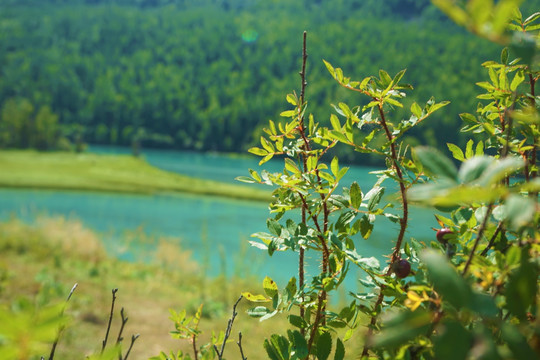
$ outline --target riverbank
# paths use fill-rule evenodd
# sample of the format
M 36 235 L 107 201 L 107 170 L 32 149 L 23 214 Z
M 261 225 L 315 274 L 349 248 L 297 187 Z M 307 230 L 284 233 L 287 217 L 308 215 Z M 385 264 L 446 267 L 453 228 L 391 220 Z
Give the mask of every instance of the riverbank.
M 261 189 L 186 176 L 158 169 L 141 159 L 126 155 L 110 155 L 86 153 L 79 154 L 66 152 L 44 152 L 12 150 L 0 151 L 0 187 L 63 190 L 115 192 L 146 194 L 183 192 L 201 195 L 210 195 L 247 200 L 261 201 L 268 202 L 270 198 L 270 192 Z
M 68 325 L 61 335 L 55 359 L 80 359 L 99 352 L 104 338 L 111 306 L 112 289 L 118 289 L 113 322 L 109 339 L 109 347 L 115 344 L 121 323 L 120 308 L 129 319 L 123 333 L 124 354 L 128 347 L 132 334 L 141 334 L 134 346 L 130 359 L 145 359 L 158 355 L 160 351 L 181 350 L 192 354 L 192 345 L 189 341 L 171 338 L 170 333 L 175 328 L 168 309 L 178 312 L 185 309 L 188 316 L 193 316 L 201 304 L 204 304 L 199 328 L 202 332 L 197 345 L 205 345 L 213 332 L 225 331 L 234 303 L 243 291 L 258 293 L 262 291 L 261 279 L 247 276 L 243 278 L 219 276 L 214 278 L 205 275 L 204 266 L 193 261 L 191 253 L 183 248 L 179 238 L 148 236 L 138 233 L 138 239 L 124 238 L 124 242 L 143 241 L 149 245 L 148 257 L 153 261 L 147 263 L 127 262 L 108 255 L 105 250 L 99 234 L 92 231 L 78 221 L 59 217 L 52 218 L 42 217 L 30 224 L 15 219 L 0 223 L 0 318 L 0 338 L 5 339 L 0 346 L 3 355 L 17 350 L 32 358 L 48 355 L 61 319 L 55 317 L 60 313 L 66 298 L 74 284 L 78 285 L 65 309 Z M 243 299 L 238 306 L 238 314 L 231 337 L 237 339 L 238 330 L 244 334 L 243 347 L 251 360 L 267 359 L 261 345 L 268 335 L 287 327 L 286 317 L 276 317 L 263 323 L 249 317 L 245 311 L 254 305 Z M 229 358 L 239 358 L 238 346 L 231 342 L 226 351 Z M 15 356 L 8 358 L 27 358 Z

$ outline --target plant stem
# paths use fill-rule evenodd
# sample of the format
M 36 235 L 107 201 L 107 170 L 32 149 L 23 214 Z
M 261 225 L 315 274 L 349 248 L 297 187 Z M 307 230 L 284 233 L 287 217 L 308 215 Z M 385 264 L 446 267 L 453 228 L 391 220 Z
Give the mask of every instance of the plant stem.
M 463 278 L 466 274 L 474 256 L 476 250 L 487 226 L 488 220 L 491 214 L 493 207 L 494 203 L 490 203 L 487 210 L 484 218 L 482 222 L 481 226 L 478 231 L 477 237 L 474 244 L 469 257 L 462 272 L 462 273 Z
M 503 227 L 503 223 L 501 220 L 498 225 L 488 244 L 485 249 L 481 252 L 480 256 L 485 256 L 491 247 L 492 246 L 493 246 L 495 240 L 498 234 L 499 234 Z
M 239 332 L 237 344 L 239 347 L 240 352 L 242 360 L 247 360 L 247 358 L 244 354 L 242 346 L 242 334 L 243 333 Z
M 126 322 L 127 324 L 128 319 L 126 316 L 125 318 L 124 309 L 122 306 L 120 313 L 121 315 L 121 321 L 122 321 L 121 325 L 117 338 L 116 344 L 120 344 L 123 339 L 122 335 Z M 119 360 L 122 360 L 121 349 L 119 355 Z
M 136 340 L 138 339 L 140 335 L 138 334 L 132 336 L 131 342 L 127 352 L 123 360 L 127 360 L 130 353 Z
M 49 360 L 53 360 L 54 359 L 55 351 L 59 341 L 61 334 L 65 328 L 65 325 L 61 325 L 58 331 L 58 333 L 53 343 L 49 357 Z M 75 283 L 70 292 L 66 300 L 66 306 L 69 301 L 75 290 L 78 286 L 78 283 Z M 63 315 L 65 309 L 65 305 L 62 310 L 61 315 Z
M 299 126 L 301 135 L 304 137 L 304 145 L 305 151 L 309 146 L 309 144 L 305 138 L 305 127 L 304 123 L 303 110 L 305 99 L 305 88 L 307 84 L 306 79 L 306 72 L 307 50 L 307 33 L 305 30 L 303 33 L 302 67 L 300 72 L 301 82 L 301 90 L 298 108 Z M 305 249 L 300 246 L 299 253 L 298 273 L 299 275 L 299 290 L 303 292 L 305 271 L 304 267 L 305 261 Z M 307 218 L 306 214 L 307 206 L 304 201 L 301 209 L 302 223 L 306 224 Z M 302 154 L 303 170 L 305 173 L 307 170 L 307 159 L 305 154 Z M 302 302 L 300 305 L 300 315 L 303 319 L 305 313 L 305 309 Z M 300 329 L 303 336 L 305 333 L 304 329 Z
M 399 259 L 402 244 L 408 222 L 409 211 L 408 210 L 408 203 L 406 193 L 405 181 L 399 163 L 398 155 L 393 136 L 389 130 L 384 112 L 382 103 L 379 102 L 378 108 L 381 119 L 381 125 L 385 132 L 387 138 L 390 145 L 392 162 L 394 169 L 399 180 L 399 184 L 402 201 L 403 210 L 403 214 L 400 220 L 400 231 L 389 263 L 392 264 Z M 377 321 L 379 311 L 378 308 L 382 305 L 384 298 L 383 291 L 385 286 L 381 284 L 379 294 L 374 306 L 374 314 L 370 321 L 370 325 L 368 330 L 367 337 L 371 336 Z M 361 356 L 367 356 L 369 351 L 369 347 L 366 343 Z M 392 266 L 390 265 L 385 275 L 388 276 L 392 273 Z
M 105 337 L 102 343 L 102 347 L 101 352 L 103 353 L 104 350 L 106 346 L 110 330 L 113 317 L 115 301 L 116 301 L 116 294 L 118 290 L 118 288 L 114 288 L 113 290 L 112 288 L 112 300 L 110 314 L 108 322 L 108 324 Z
M 528 176 L 529 180 L 534 180 L 537 176 L 536 164 L 537 160 L 537 141 L 533 138 L 532 149 L 529 151 L 530 155 L 530 162 L 531 168 L 530 177 Z M 529 73 L 530 95 L 530 99 L 531 105 L 534 109 L 536 104 L 535 99 L 535 85 L 537 80 L 532 73 Z M 531 192 L 529 197 L 536 198 L 538 194 L 535 192 Z
M 216 345 L 214 345 L 214 348 L 217 354 L 219 360 L 223 359 L 223 355 L 227 341 L 230 335 L 234 321 L 235 319 L 238 314 L 236 310 L 237 306 L 243 297 L 242 295 L 241 295 L 236 302 L 233 307 L 232 315 L 228 322 L 223 341 L 220 349 L 219 351 Z M 194 358 L 197 359 L 197 357 Z

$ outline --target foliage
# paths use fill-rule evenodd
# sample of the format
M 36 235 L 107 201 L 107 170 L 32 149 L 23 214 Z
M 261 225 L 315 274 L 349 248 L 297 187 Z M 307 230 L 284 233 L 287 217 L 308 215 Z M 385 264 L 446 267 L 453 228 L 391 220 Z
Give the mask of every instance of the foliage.
M 51 116 L 58 119 L 62 134 L 74 144 L 80 139 L 92 143 L 130 145 L 138 142 L 146 146 L 225 151 L 243 151 L 253 145 L 262 133 L 263 121 L 277 116 L 283 104 L 282 94 L 295 86 L 290 76 L 297 68 L 295 52 L 299 45 L 295 35 L 305 29 L 310 32 L 313 58 L 326 58 L 331 62 L 339 61 L 343 70 L 374 74 L 380 66 L 394 73 L 406 66 L 417 91 L 404 100 L 407 108 L 414 101 L 421 103 L 433 96 L 453 101 L 445 112 L 438 113 L 438 120 L 412 130 L 405 139 L 408 144 L 427 144 L 443 148 L 445 141 L 465 144 L 456 127 L 460 104 L 474 107 L 474 80 L 483 77 L 476 64 L 496 54 L 496 47 L 464 32 L 447 20 L 427 1 L 270 1 L 246 0 L 152 1 L 119 0 L 113 1 L 4 1 L 0 2 L 0 107 L 23 99 L 36 109 L 49 108 Z M 322 62 L 311 62 L 306 93 L 312 101 L 310 108 L 327 126 L 331 102 L 352 100 L 353 96 L 342 90 L 335 90 Z M 350 147 L 334 149 L 343 162 L 377 161 L 377 157 L 357 157 Z M 404 110 L 397 109 L 396 117 L 405 116 Z M 23 146 L 17 143 L 0 146 Z
M 428 147 L 409 148 L 404 141 L 404 134 L 449 103 L 430 99 L 425 104 L 411 103 L 407 117 L 395 116 L 396 109 L 403 109 L 406 92 L 413 87 L 403 83 L 404 70 L 392 76 L 382 69 L 377 75 L 354 80 L 325 60 L 325 65 L 333 78 L 345 89 L 367 97 L 368 101 L 352 107 L 343 102 L 333 106 L 338 115 L 331 115 L 329 128 L 319 124 L 308 111 L 305 96 L 305 33 L 301 92 L 287 95 L 287 100 L 294 108 L 280 113 L 287 121 L 269 123 L 258 147 L 251 148 L 249 152 L 262 157 L 261 164 L 276 156 L 284 157 L 284 170 L 279 173 L 250 171 L 250 176 L 239 180 L 277 186 L 270 207 L 273 217 L 267 220 L 268 232 L 253 234 L 261 240 L 252 244 L 272 254 L 277 251 L 295 251 L 299 257 L 299 273 L 281 290 L 269 277 L 263 281 L 264 295 L 244 294 L 247 299 L 257 304 L 248 313 L 263 320 L 285 313 L 292 328 L 285 334 L 273 334 L 263 343 L 270 359 L 328 359 L 333 351 L 335 360 L 345 358 L 343 342 L 361 338 L 360 332 L 366 331 L 362 356 L 389 359 L 490 359 L 535 358 L 540 355 L 538 309 L 540 265 L 538 259 L 540 244 L 538 197 L 539 189 L 537 155 L 540 135 L 537 109 L 540 100 L 534 91 L 538 77 L 539 12 L 524 19 L 511 0 L 496 3 L 472 0 L 464 8 L 451 1 L 436 1 L 454 20 L 486 38 L 507 45 L 502 51 L 500 62 L 488 61 L 483 64 L 490 79 L 476 84 L 484 90 L 475 114 L 463 113 L 463 133 L 474 136 L 464 148 L 448 142 L 448 148 L 461 164 L 459 169 L 441 151 Z M 355 183 L 339 192 L 339 182 L 347 170 L 336 157 L 329 157 L 330 150 L 338 145 L 351 147 L 355 152 L 383 156 L 388 168 L 375 173 L 378 179 L 372 189 L 365 191 Z M 357 234 L 366 240 L 381 216 L 400 226 L 387 265 L 380 265 L 376 259 L 363 257 Z M 407 236 L 408 214 L 411 203 L 432 206 L 439 211 L 434 217 L 446 235 L 427 245 Z M 352 294 L 353 301 L 343 309 L 332 310 L 330 296 L 338 290 L 353 267 L 362 268 L 366 277 L 359 279 L 366 291 Z M 319 275 L 305 279 L 304 260 L 308 253 L 320 259 Z M 396 182 L 400 193 L 392 198 L 383 197 L 388 181 Z
M 446 145 L 455 159 L 450 159 L 440 150 L 425 146 L 411 148 L 406 139 L 416 126 L 450 108 L 448 101 L 405 101 L 413 87 L 403 82 L 406 70 L 397 71 L 392 77 L 386 70 L 355 80 L 326 60 L 324 65 L 331 76 L 355 101 L 354 107 L 339 101 L 329 121 L 319 122 L 307 110 L 307 36 L 304 32 L 300 91 L 286 96 L 290 109 L 281 112 L 282 121 L 269 121 L 259 144 L 248 150 L 261 158 L 261 164 L 275 157 L 284 159 L 283 171 L 275 173 L 252 170 L 241 181 L 275 186 L 266 232 L 255 233 L 252 244 L 272 256 L 277 250 L 298 252 L 298 277 L 293 276 L 283 288 L 268 276 L 263 281 L 263 294 L 245 290 L 235 305 L 226 330 L 202 346 L 196 344 L 201 334 L 202 305 L 191 318 L 185 311 L 170 313 L 175 326 L 172 336 L 191 341 L 194 358 L 221 359 L 236 315 L 236 306 L 244 296 L 252 305 L 247 314 L 263 321 L 286 315 L 289 327 L 268 336 L 262 345 L 271 360 L 298 359 L 339 360 L 351 355 L 346 345 L 355 342 L 362 346 L 360 358 L 401 359 L 530 359 L 540 356 L 539 279 L 540 229 L 538 161 L 540 97 L 535 92 L 539 77 L 540 12 L 523 18 L 515 0 L 461 2 L 437 0 L 436 4 L 467 29 L 504 46 L 499 62 L 483 62 L 489 80 L 476 83 L 482 90 L 475 113 L 462 113 L 462 132 L 470 138 L 464 147 L 450 142 Z M 340 190 L 340 181 L 347 172 L 335 150 L 344 146 L 350 152 L 382 158 L 387 168 L 373 173 L 378 179 L 370 190 L 361 189 L 357 182 Z M 388 220 L 397 227 L 394 247 L 389 250 L 387 265 L 361 254 L 362 239 L 369 241 L 373 228 Z M 433 242 L 426 244 L 408 236 L 409 207 L 414 204 L 433 207 L 438 232 Z M 338 308 L 331 300 L 351 275 L 351 269 L 360 269 L 363 275 L 359 280 L 364 290 L 351 294 L 351 302 Z M 319 273 L 309 277 L 305 269 L 305 258 L 319 258 Z M 155 359 L 192 359 L 186 351 L 159 354 Z M 397 187 L 398 193 L 389 197 L 384 193 Z M 239 333 L 240 358 L 245 358 Z

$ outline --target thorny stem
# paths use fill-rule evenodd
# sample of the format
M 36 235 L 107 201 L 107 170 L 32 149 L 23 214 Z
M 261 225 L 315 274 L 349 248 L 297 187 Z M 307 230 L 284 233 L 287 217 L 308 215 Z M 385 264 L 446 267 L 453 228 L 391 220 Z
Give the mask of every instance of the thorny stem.
M 305 102 L 305 88 L 307 84 L 306 77 L 307 45 L 307 32 L 304 30 L 303 37 L 302 64 L 302 69 L 300 73 L 302 83 L 298 109 L 299 126 L 298 127 L 300 135 L 303 141 L 303 147 L 304 153 L 302 154 L 303 170 L 305 174 L 308 171 L 306 153 L 311 151 L 309 140 L 306 136 L 306 132 L 303 113 Z M 320 194 L 323 205 L 323 230 L 319 227 L 316 216 L 312 216 L 313 220 L 321 234 L 319 237 L 323 249 L 322 262 L 322 273 L 328 272 L 328 268 L 329 250 L 324 235 L 328 229 L 328 224 L 329 212 L 324 194 Z M 312 345 L 314 335 L 317 329 L 325 308 L 325 303 L 327 295 L 324 289 L 319 293 L 319 301 L 314 326 L 311 332 L 310 341 Z M 299 250 L 299 288 L 303 290 L 304 282 L 304 260 L 305 250 L 301 247 Z M 308 205 L 302 195 L 300 195 L 302 200 L 302 222 L 305 224 L 307 220 Z M 300 304 L 300 316 L 304 318 L 305 312 L 304 304 Z M 318 183 L 322 183 L 318 170 L 315 170 Z M 321 325 L 325 326 L 325 320 L 323 317 Z M 301 329 L 302 335 L 305 335 L 305 330 Z M 308 348 L 312 348 L 310 344 Z
M 219 360 L 223 359 L 223 354 L 225 349 L 226 343 L 230 335 L 234 321 L 236 317 L 238 314 L 236 310 L 237 306 L 243 297 L 242 295 L 241 295 L 236 302 L 233 307 L 232 316 L 228 321 L 228 323 L 227 327 L 221 347 L 220 351 L 215 344 L 214 348 L 217 354 Z M 197 357 L 194 358 L 197 359 Z
M 378 108 L 381 119 L 381 124 L 384 130 L 390 144 L 391 154 L 394 169 L 399 180 L 399 184 L 402 201 L 403 211 L 403 215 L 400 219 L 400 231 L 398 235 L 394 250 L 391 256 L 390 264 L 392 264 L 400 258 L 400 252 L 406 229 L 408 222 L 408 203 L 406 195 L 406 189 L 402 172 L 399 163 L 398 155 L 394 141 L 394 137 L 389 130 L 384 112 L 382 103 L 379 102 Z M 372 316 L 367 336 L 371 336 L 377 320 L 378 314 L 378 309 L 382 304 L 384 298 L 383 291 L 385 286 L 381 284 L 379 294 L 374 307 L 375 315 Z M 367 356 L 369 351 L 369 347 L 366 342 L 361 356 Z M 392 273 L 392 266 L 390 265 L 385 275 L 388 276 Z
M 318 325 L 321 319 L 324 304 L 323 303 L 324 301 L 322 291 L 319 295 L 318 300 L 318 305 L 315 319 L 313 327 L 310 333 L 310 335 L 308 343 L 308 355 L 311 351 L 311 350 L 318 327 Z M 309 354 L 306 358 L 307 359 L 309 358 Z
M 59 341 L 61 334 L 65 328 L 65 325 L 61 325 L 59 329 L 58 333 L 52 345 L 51 350 L 49 357 L 49 360 L 53 360 L 54 359 L 55 351 Z M 70 292 L 66 300 L 66 306 L 74 292 L 78 286 L 78 283 L 75 283 Z M 61 315 L 63 315 L 65 308 L 65 306 L 62 310 Z
M 102 343 L 102 347 L 101 352 L 103 353 L 104 350 L 106 346 L 110 330 L 113 317 L 115 301 L 116 301 L 116 294 L 118 290 L 118 288 L 114 288 L 113 290 L 112 288 L 112 300 L 110 314 L 108 322 L 108 324 L 105 337 Z
M 192 337 L 192 341 L 191 341 L 193 349 L 194 354 L 194 358 L 197 359 L 198 359 L 198 351 L 196 341 L 197 334 L 193 334 Z
M 474 244 L 469 257 L 462 272 L 462 273 L 463 278 L 466 274 L 474 256 L 476 250 L 487 226 L 488 220 L 491 215 L 494 203 L 490 203 L 488 206 L 485 216 L 482 222 L 481 226 L 478 231 L 477 237 Z
M 301 87 L 300 100 L 298 106 L 299 126 L 300 132 L 304 137 L 304 146 L 305 148 L 309 147 L 309 144 L 305 138 L 305 130 L 303 113 L 303 109 L 305 98 L 305 88 L 307 84 L 306 79 L 307 45 L 307 32 L 304 30 L 303 37 L 302 64 L 302 68 L 300 73 L 301 81 Z M 299 253 L 299 263 L 298 267 L 299 277 L 299 287 L 303 292 L 305 269 L 304 271 L 305 253 L 305 249 L 300 246 Z M 306 224 L 306 212 L 307 206 L 304 201 L 301 212 L 302 218 L 302 223 Z M 302 154 L 303 170 L 307 172 L 307 159 L 305 154 Z M 303 319 L 305 312 L 304 305 L 300 303 L 300 315 Z M 304 329 L 300 329 L 303 336 L 305 333 Z

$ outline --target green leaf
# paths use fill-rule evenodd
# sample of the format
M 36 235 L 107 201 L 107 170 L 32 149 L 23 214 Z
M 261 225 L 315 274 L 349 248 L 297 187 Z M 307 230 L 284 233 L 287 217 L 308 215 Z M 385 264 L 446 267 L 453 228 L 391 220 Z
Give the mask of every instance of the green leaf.
M 395 76 L 392 81 L 392 86 L 399 84 L 399 83 L 403 77 L 406 71 L 406 69 L 402 69 L 404 70 L 399 71 Z
M 523 72 L 523 70 L 518 70 L 520 71 L 517 71 L 511 83 L 510 88 L 513 91 L 515 91 L 519 85 L 523 82 L 525 78 Z
M 509 223 L 510 229 L 518 230 L 530 224 L 534 221 L 534 217 L 536 213 L 536 203 L 533 199 L 527 198 L 517 195 L 511 195 L 507 197 L 505 204 L 505 210 L 506 218 Z
M 289 330 L 287 331 L 289 339 L 292 341 L 293 345 L 293 349 L 297 358 L 302 359 L 306 358 L 309 354 L 308 347 L 308 345 L 304 337 L 298 330 L 294 330 L 294 331 Z
M 282 227 L 275 219 L 269 218 L 267 221 L 267 227 L 272 234 L 278 236 L 280 236 L 282 231 Z
M 361 236 L 366 240 L 369 238 L 372 232 L 374 225 L 369 220 L 368 216 L 364 215 L 359 221 L 360 221 L 360 228 Z
M 356 209 L 357 209 L 361 206 L 362 198 L 362 193 L 360 187 L 357 182 L 353 182 L 351 185 L 350 190 L 350 194 L 351 206 Z
M 264 343 L 264 347 L 270 359 L 275 360 L 290 360 L 289 347 L 289 341 L 284 337 L 276 334 L 272 334 L 270 340 L 265 339 Z
M 537 281 L 539 275 L 538 266 L 532 264 L 529 260 L 528 250 L 522 249 L 520 264 L 519 268 L 512 272 L 509 277 L 506 288 L 507 307 L 514 315 L 521 319 L 525 319 L 527 310 L 534 302 L 538 286 Z
M 513 354 L 515 359 L 533 359 L 538 358 L 537 354 L 533 351 L 529 345 L 525 336 L 513 325 L 507 322 L 504 322 L 502 328 L 502 338 L 507 344 Z
M 297 315 L 290 314 L 288 317 L 289 323 L 294 326 L 299 328 L 303 328 L 307 327 L 307 324 L 305 320 L 301 317 Z
M 393 312 L 383 314 L 381 331 L 372 338 L 372 345 L 376 348 L 383 348 L 392 349 L 397 348 L 420 335 L 426 333 L 429 328 L 432 319 L 430 313 L 429 313 L 419 309 L 413 312 L 409 311 Z
M 271 312 L 269 309 L 263 306 L 258 306 L 247 310 L 247 314 L 252 317 L 258 318 L 262 317 L 267 314 Z
M 334 157 L 331 162 L 331 170 L 333 175 L 336 176 L 338 175 L 339 171 L 339 161 L 337 157 Z
M 448 101 L 443 101 L 439 103 L 437 103 L 433 105 L 429 108 L 429 112 L 430 114 L 449 104 L 451 103 Z
M 331 114 L 330 118 L 331 124 L 334 130 L 341 132 L 341 126 L 340 122 L 338 118 L 335 114 Z
M 297 116 L 297 110 L 288 110 L 280 113 L 280 116 L 284 117 L 293 118 Z
M 421 118 L 422 116 L 422 108 L 415 102 L 413 102 L 410 109 L 411 113 L 417 117 L 417 118 Z
M 478 181 L 479 185 L 486 186 L 497 183 L 502 180 L 506 176 L 508 176 L 521 169 L 525 166 L 524 160 L 519 157 L 512 156 L 508 156 L 503 159 L 492 161 L 490 165 L 486 168 L 481 177 Z M 484 158 L 482 157 L 476 157 L 479 158 Z
M 462 161 L 466 160 L 465 159 L 463 152 L 457 145 L 449 143 L 447 143 L 447 146 L 452 153 L 454 158 L 457 160 Z
M 403 105 L 398 101 L 390 97 L 386 97 L 388 98 L 385 98 L 385 102 L 392 105 L 399 107 L 403 107 Z
M 470 183 L 478 179 L 483 175 L 486 170 L 495 160 L 494 158 L 486 156 L 481 156 L 477 157 L 470 158 L 463 163 L 459 171 L 459 180 L 463 183 Z M 470 153 L 472 157 L 472 145 L 471 145 L 469 155 Z
M 523 23 L 526 25 L 540 17 L 540 12 L 535 12 L 524 20 Z
M 334 356 L 334 360 L 343 360 L 345 357 L 345 348 L 343 343 L 340 338 L 337 338 L 335 355 Z
M 463 327 L 459 322 L 451 321 L 440 325 L 437 330 L 437 335 L 434 339 L 434 344 L 435 358 L 439 360 L 464 360 L 468 358 L 468 355 L 474 339 L 472 334 Z
M 365 199 L 368 200 L 368 209 L 369 211 L 373 211 L 378 205 L 383 196 L 385 191 L 384 187 L 375 186 L 365 195 Z
M 501 63 L 503 64 L 507 64 L 508 62 L 508 48 L 506 47 L 502 49 L 501 54 Z
M 249 149 L 248 148 L 248 153 L 249 152 L 255 155 L 260 156 L 266 156 L 268 153 L 268 151 L 262 149 L 257 147 L 253 147 Z
M 436 291 L 447 301 L 457 309 L 465 306 L 468 307 L 471 305 L 472 293 L 470 288 L 463 278 L 462 278 L 448 262 L 446 257 L 432 250 L 425 250 L 420 255 L 421 260 L 425 263 L 428 271 L 428 275 L 433 284 Z
M 474 156 L 473 149 L 473 147 L 474 143 L 472 139 L 471 139 L 467 142 L 466 146 L 465 157 L 468 159 Z
M 245 176 L 239 176 L 235 178 L 235 180 L 246 183 L 256 183 L 258 182 L 249 177 Z
M 380 71 L 379 69 L 379 75 L 381 82 L 384 87 L 388 86 L 392 81 L 392 79 L 386 71 L 381 69 Z
M 433 177 L 437 177 L 449 179 L 454 181 L 457 180 L 458 171 L 450 159 L 449 159 L 436 149 L 428 147 L 418 147 L 414 149 L 416 155 L 418 159 L 422 164 L 423 168 L 427 173 Z
M 288 101 L 291 105 L 296 106 L 297 106 L 297 101 L 296 97 L 292 94 L 288 94 L 286 97 L 287 103 Z
M 335 224 L 335 228 L 341 233 L 341 232 L 345 232 L 345 226 L 347 225 L 354 220 L 356 213 L 357 212 L 352 211 L 349 211 L 342 213 L 338 219 Z
M 332 338 L 330 333 L 328 332 L 323 332 L 323 333 L 319 335 L 316 341 L 316 355 L 318 360 L 327 360 L 330 354 L 332 347 Z
M 335 77 L 335 71 L 333 67 L 330 63 L 323 59 L 323 61 L 326 67 L 332 76 L 333 77 Z

